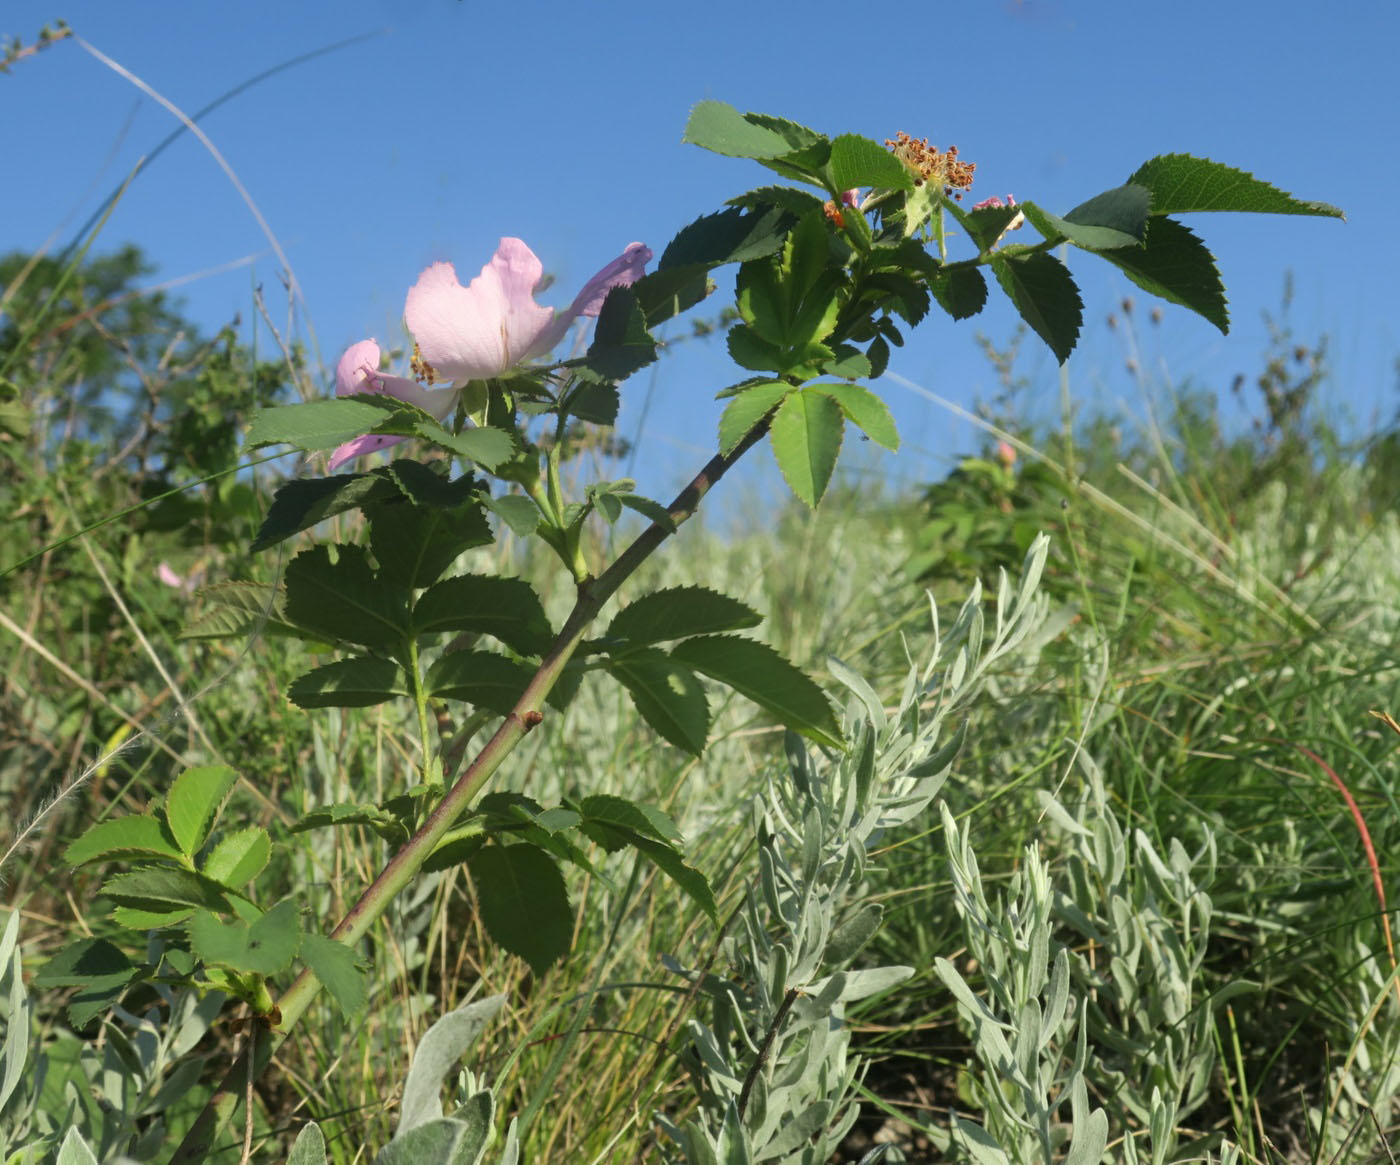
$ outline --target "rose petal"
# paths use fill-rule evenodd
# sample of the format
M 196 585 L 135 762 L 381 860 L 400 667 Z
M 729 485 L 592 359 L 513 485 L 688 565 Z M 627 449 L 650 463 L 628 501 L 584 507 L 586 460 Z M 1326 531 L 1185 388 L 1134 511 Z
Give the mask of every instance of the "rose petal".
M 379 391 L 375 383 L 380 359 L 380 348 L 375 340 L 369 339 L 351 345 L 341 357 L 336 370 L 336 395 L 343 396 Z
M 335 449 L 327 464 L 328 471 L 332 472 L 347 462 L 369 453 L 375 452 L 404 440 L 400 436 L 366 435 L 343 444 Z
M 553 311 L 534 303 L 533 293 L 544 272 L 539 260 L 522 240 L 503 237 L 493 258 L 467 288 L 462 287 L 451 263 L 435 263 L 425 270 L 407 296 L 404 318 L 418 346 L 419 355 L 439 379 L 456 383 L 499 376 L 537 351 L 541 334 L 551 327 Z

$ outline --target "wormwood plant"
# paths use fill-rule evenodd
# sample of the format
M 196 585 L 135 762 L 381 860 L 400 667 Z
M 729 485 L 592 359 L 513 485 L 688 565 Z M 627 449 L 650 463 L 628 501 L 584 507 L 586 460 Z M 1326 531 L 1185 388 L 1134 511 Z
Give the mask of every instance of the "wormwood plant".
M 96 935 L 62 950 L 45 974 L 75 989 L 75 1020 L 92 1019 L 148 986 L 242 1000 L 253 1017 L 240 1054 L 174 1157 L 198 1161 L 324 985 L 348 1017 L 366 1003 L 357 952 L 388 905 L 425 871 L 467 864 L 489 934 L 540 972 L 568 952 L 572 915 L 560 863 L 594 871 L 597 853 L 631 849 L 714 917 L 715 901 L 705 874 L 687 864 L 675 827 L 659 808 L 593 792 L 545 805 L 518 788 L 481 794 L 514 750 L 572 698 L 585 674 L 621 685 L 657 736 L 691 755 L 704 751 L 712 720 L 704 680 L 733 689 L 821 751 L 821 761 L 801 760 L 757 821 L 763 893 L 745 906 L 729 973 L 701 980 L 716 1003 L 709 1024 L 692 1029 L 705 1112 L 674 1132 L 697 1161 L 723 1143 L 764 1145 L 789 1159 L 809 1159 L 848 1120 L 839 1005 L 897 981 L 898 974 L 844 969 L 879 917 L 849 900 L 870 838 L 902 812 L 924 808 L 952 752 L 918 760 L 932 739 L 910 714 L 913 686 L 892 721 L 857 684 L 866 711 L 843 727 L 821 689 L 793 663 L 746 634 L 761 616 L 739 600 L 693 585 L 638 594 L 602 626 L 603 608 L 749 448 L 767 440 L 793 493 L 815 507 L 828 487 L 848 423 L 891 450 L 899 443 L 889 411 L 872 387 L 908 329 L 937 307 L 957 321 L 982 310 L 991 278 L 1061 361 L 1073 350 L 1083 320 L 1079 291 L 1056 249 L 1068 246 L 1113 263 L 1144 289 L 1227 328 L 1223 286 L 1208 250 L 1174 215 L 1210 209 L 1336 216 L 1335 207 L 1298 200 L 1238 170 L 1187 155 L 1160 156 L 1060 217 L 1035 203 L 959 205 L 975 167 L 904 133 L 882 145 L 852 133 L 830 138 L 792 122 L 704 101 L 692 111 L 685 138 L 722 155 L 759 161 L 785 183 L 754 188 L 680 231 L 659 256 L 635 243 L 592 278 L 562 315 L 534 303 L 543 267 L 520 239 L 506 239 L 478 277 L 463 287 L 450 263 L 433 264 L 408 294 L 404 316 L 415 341 L 409 376 L 384 371 L 374 340 L 351 346 L 337 367 L 337 398 L 263 411 L 248 432 L 248 446 L 288 445 L 341 466 L 411 438 L 426 452 L 373 468 L 297 479 L 280 488 L 252 547 L 266 550 L 339 514 L 362 514 L 367 541 L 323 541 L 296 554 L 275 594 L 239 584 L 220 587 L 199 634 L 271 631 L 342 653 L 287 684 L 288 699 L 305 710 L 405 703 L 416 730 L 416 769 L 383 801 L 325 805 L 293 829 L 369 826 L 394 854 L 327 936 L 294 897 L 267 893 L 280 839 L 226 810 L 235 772 L 212 766 L 183 773 L 160 806 L 94 827 L 68 850 L 72 863 L 126 863 L 101 886 L 114 912 Z M 561 466 L 575 448 L 617 417 L 622 383 L 657 358 L 653 329 L 713 294 L 717 269 L 734 264 L 737 318 L 726 338 L 740 378 L 724 389 L 717 453 L 668 506 L 639 494 L 630 479 L 565 487 Z M 524 580 L 458 570 L 461 557 L 510 531 L 555 554 L 577 598 L 559 627 Z M 632 509 L 650 524 L 612 561 L 602 560 L 585 533 Z M 979 651 L 980 615 L 970 614 L 966 657 L 954 664 L 938 699 L 958 691 Z M 550 357 L 575 319 L 597 317 L 591 345 L 568 360 Z M 488 1138 L 474 1134 L 452 1151 L 454 1160 L 478 1160 Z M 1012 242 L 1010 233 L 1028 222 L 1038 241 Z M 491 1126 L 476 1096 L 472 1128 Z M 796 1062 L 837 1066 L 804 1076 Z M 1095 1134 L 1075 1124 L 1076 1145 Z

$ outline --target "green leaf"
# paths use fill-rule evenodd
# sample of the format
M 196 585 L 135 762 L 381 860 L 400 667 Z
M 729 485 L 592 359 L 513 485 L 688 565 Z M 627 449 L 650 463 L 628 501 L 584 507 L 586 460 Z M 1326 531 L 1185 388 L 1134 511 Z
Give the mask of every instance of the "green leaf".
M 840 450 L 844 426 L 842 409 L 831 396 L 804 391 L 789 395 L 774 415 L 769 428 L 771 442 L 779 467 L 793 492 L 809 506 L 815 507 L 826 490 Z
M 324 1136 L 315 1121 L 310 1121 L 302 1127 L 294 1142 L 287 1159 L 287 1165 L 327 1165 L 326 1149 Z
M 98 892 L 120 905 L 158 913 L 172 913 L 186 907 L 201 907 L 215 911 L 229 912 L 233 907 L 222 888 L 212 881 L 191 871 L 159 867 L 146 867 L 111 877 Z
M 678 644 L 670 653 L 675 660 L 732 688 L 770 712 L 780 723 L 818 742 L 839 748 L 843 746 L 839 724 L 821 688 L 804 673 L 770 647 L 757 641 L 729 635 L 717 635 L 690 639 Z
M 820 140 L 820 136 L 793 123 L 753 114 L 745 115 L 726 103 L 715 100 L 705 100 L 692 107 L 682 140 L 725 156 L 747 158 L 758 160 L 781 157 Z
M 221 839 L 213 848 L 203 866 L 203 874 L 229 889 L 239 889 L 256 876 L 266 866 L 271 854 L 271 840 L 266 830 L 258 826 L 249 826 Z
M 757 627 L 763 617 L 742 601 L 701 586 L 691 585 L 658 590 L 637 598 L 615 616 L 609 626 L 607 637 L 625 639 L 629 646 L 651 644 L 703 634 Z
M 420 411 L 405 403 L 384 395 L 362 394 L 354 397 L 331 398 L 263 409 L 254 418 L 247 433 L 246 444 L 249 449 L 274 444 L 289 444 L 305 452 L 330 449 L 377 429 L 397 427 L 409 433 L 413 418 L 421 416 Z
M 462 575 L 437 582 L 418 598 L 410 617 L 414 636 L 450 631 L 474 631 L 492 636 L 513 650 L 525 655 L 543 654 L 553 641 L 553 632 L 539 598 L 529 584 L 522 580 L 481 575 Z
M 537 976 L 543 974 L 550 964 L 568 953 L 574 915 L 559 868 L 550 857 L 532 845 L 490 845 L 469 856 L 467 864 L 476 887 L 482 920 L 494 940 L 508 951 L 525 959 Z
M 180 630 L 180 639 L 207 639 L 242 638 L 254 632 L 267 635 L 300 635 L 285 620 L 281 588 L 243 581 L 228 581 L 201 587 L 198 594 L 205 608 Z
M 618 286 L 609 292 L 599 313 L 593 339 L 583 364 L 608 380 L 621 381 L 654 361 L 657 356 L 656 342 L 647 329 L 646 319 L 635 292 L 629 287 Z M 614 406 L 611 417 L 597 423 L 611 424 L 617 414 Z M 571 407 L 570 412 L 584 419 L 593 419 Z
M 377 472 L 367 474 L 340 475 L 324 478 L 291 481 L 278 488 L 271 506 L 251 546 L 252 551 L 263 550 L 336 514 L 359 507 L 366 502 L 394 497 L 399 492 L 393 480 Z
M 97 989 L 126 985 L 140 970 L 115 944 L 105 939 L 82 939 L 63 948 L 35 972 L 33 980 L 34 986 L 44 988 L 83 986 Z
M 131 906 L 117 905 L 113 912 L 113 919 L 117 925 L 129 931 L 142 932 L 162 929 L 180 924 L 193 913 L 194 906 L 178 907 L 166 910 L 150 910 Z
M 892 415 L 883 400 L 864 386 L 846 383 L 818 383 L 810 386 L 804 391 L 817 392 L 836 400 L 846 418 L 859 427 L 869 438 L 885 448 L 895 452 L 899 446 L 899 438 Z
M 429 587 L 466 550 L 492 543 L 493 535 L 482 504 L 476 500 L 456 510 L 415 505 L 401 499 L 364 506 L 370 525 L 370 547 L 379 566 L 378 575 L 408 590 Z
M 387 808 L 373 803 L 337 803 L 319 807 L 305 814 L 289 827 L 291 833 L 295 833 L 328 826 L 355 825 L 365 825 L 396 847 L 406 841 L 410 835 L 401 818 Z
M 640 715 L 661 737 L 677 747 L 697 757 L 702 754 L 707 740 L 710 718 L 708 703 L 702 687 L 693 673 L 659 650 L 647 649 L 630 653 L 609 662 L 608 670 L 628 691 Z
M 512 435 L 504 430 L 493 426 L 468 427 L 455 434 L 430 418 L 419 420 L 415 427 L 416 434 L 492 472 L 516 453 L 516 443 Z
M 653 271 L 632 285 L 649 329 L 682 313 L 704 300 L 714 289 L 714 283 L 709 279 L 709 264 L 693 263 Z
M 304 709 L 332 707 L 366 707 L 409 695 L 401 668 L 391 660 L 375 657 L 353 656 L 346 659 L 317 667 L 298 677 L 287 689 L 287 697 L 297 706 Z
M 1056 258 L 1044 252 L 1012 252 L 1003 250 L 992 257 L 992 267 L 998 281 L 1025 321 L 1047 344 L 1062 364 L 1075 347 L 1082 321 L 1082 303 L 1076 286 L 1067 268 Z
M 564 410 L 570 415 L 590 423 L 609 426 L 615 424 L 620 405 L 620 394 L 616 386 L 602 381 L 580 379 L 568 396 Z M 598 366 L 593 365 L 591 355 L 588 364 L 596 371 Z
M 348 1019 L 361 1011 L 367 1002 L 367 978 L 354 951 L 339 941 L 309 931 L 302 938 L 301 957 L 316 977 L 328 990 L 344 1017 Z
M 111 819 L 94 825 L 68 846 L 64 853 L 64 861 L 75 866 L 98 860 L 109 860 L 133 857 L 165 857 L 180 861 L 184 856 L 164 822 L 153 816 L 133 815 Z
M 851 380 L 871 377 L 873 373 L 871 362 L 867 354 L 850 345 L 841 344 L 834 347 L 835 358 L 824 365 L 822 371 L 824 375 Z
M 1099 252 L 1100 256 L 1122 269 L 1132 281 L 1149 293 L 1195 311 L 1227 334 L 1229 325 L 1228 307 L 1224 286 L 1212 255 L 1198 237 L 1186 226 L 1170 218 L 1159 216 L 1152 219 L 1148 228 L 1146 246 Z
M 55 1161 L 55 1165 L 99 1165 L 98 1158 L 76 1125 L 69 1127 L 60 1145 Z
M 415 1051 L 404 1086 L 395 1140 L 413 1129 L 442 1118 L 441 1094 L 444 1080 L 459 1067 L 462 1058 L 488 1025 L 496 1019 L 505 1004 L 505 996 L 498 995 L 463 1006 L 440 1017 L 424 1034 Z M 441 1158 L 423 1158 L 436 1162 Z
M 988 293 L 985 278 L 977 267 L 951 267 L 939 271 L 929 282 L 929 287 L 938 303 L 955 320 L 962 320 L 976 315 L 984 308 Z
M 417 507 L 457 511 L 470 502 L 485 500 L 485 485 L 469 471 L 455 478 L 450 477 L 448 463 L 441 461 L 426 464 L 413 460 L 401 458 L 371 471 L 372 475 L 385 478 L 393 483 L 404 498 Z M 377 498 L 369 500 L 390 500 Z
M 711 920 L 718 921 L 718 910 L 709 881 L 701 871 L 687 864 L 679 853 L 667 843 L 638 836 L 632 839 L 631 845 L 653 864 L 706 913 Z
M 1222 211 L 1314 215 L 1344 218 L 1343 211 L 1323 202 L 1301 201 L 1244 171 L 1219 163 L 1185 154 L 1171 154 L 1156 157 L 1143 164 L 1127 181 L 1146 187 L 1151 193 L 1153 215 L 1209 211 Z
M 274 975 L 288 968 L 300 949 L 302 936 L 298 906 L 293 899 L 285 899 L 251 923 L 239 919 L 227 924 L 207 910 L 197 910 L 189 925 L 191 950 L 206 963 L 227 968 L 242 974 Z
M 659 305 L 668 295 L 681 294 L 681 290 L 668 290 L 665 295 L 657 294 L 662 289 L 649 286 L 646 280 L 667 276 L 667 283 L 680 277 L 667 274 L 674 269 L 686 273 L 677 288 L 690 288 L 693 295 L 694 269 L 700 267 L 705 269 L 734 262 L 744 262 L 773 254 L 781 248 L 791 221 L 788 215 L 777 209 L 756 213 L 735 207 L 700 218 L 682 229 L 666 247 L 657 265 L 657 272 L 635 283 L 639 300 L 651 321 L 652 311 L 647 305 L 654 301 Z
M 911 172 L 885 148 L 873 140 L 854 134 L 842 134 L 832 140 L 828 170 L 834 190 L 839 193 L 858 187 L 906 190 L 913 188 Z
M 393 651 L 401 649 L 408 633 L 407 594 L 404 587 L 377 573 L 370 565 L 363 546 L 337 544 L 337 560 L 331 561 L 329 546 L 321 545 L 302 551 L 288 564 L 285 574 L 287 618 L 315 636 Z
M 593 794 L 582 799 L 580 809 L 585 821 L 593 825 L 604 824 L 613 827 L 620 827 L 671 845 L 680 843 L 681 835 L 672 818 L 657 806 L 644 802 L 636 802 L 611 794 Z M 617 847 L 612 847 L 609 852 L 615 852 Z
M 951 209 L 958 222 L 967 231 L 980 253 L 984 253 L 1002 237 L 1011 223 L 1022 210 L 1021 206 L 1003 207 L 988 207 L 972 210 L 963 210 L 954 204 Z
M 530 536 L 538 527 L 541 515 L 537 506 L 530 498 L 517 494 L 509 494 L 490 498 L 485 503 L 486 508 L 497 514 L 513 532 L 522 537 Z
M 658 501 L 631 492 L 615 494 L 622 505 L 633 510 L 670 533 L 674 533 L 677 527 L 667 507 Z
M 735 324 L 727 334 L 726 345 L 730 355 L 740 367 L 761 372 L 781 372 L 787 367 L 787 361 L 777 346 L 763 339 L 747 324 Z
M 728 205 L 761 212 L 777 209 L 795 218 L 814 211 L 821 211 L 824 205 L 824 199 L 808 191 L 788 186 L 771 185 L 754 189 L 728 200 Z
M 430 695 L 435 698 L 461 700 L 502 715 L 510 714 L 533 675 L 532 671 L 502 656 L 493 653 L 472 651 L 454 651 L 440 658 L 429 670 L 425 681 Z
M 1094 251 L 1138 245 L 1143 241 L 1147 227 L 1151 196 L 1145 188 L 1132 183 L 1103 193 L 1077 207 L 1062 219 L 1031 202 L 1020 205 L 1027 218 L 1049 241 L 1056 242 L 1066 239 L 1073 244 L 1087 250 Z
M 165 812 L 171 834 L 184 853 L 192 857 L 202 846 L 224 801 L 237 779 L 237 773 L 229 767 L 216 765 L 188 769 L 177 777 L 166 799 Z

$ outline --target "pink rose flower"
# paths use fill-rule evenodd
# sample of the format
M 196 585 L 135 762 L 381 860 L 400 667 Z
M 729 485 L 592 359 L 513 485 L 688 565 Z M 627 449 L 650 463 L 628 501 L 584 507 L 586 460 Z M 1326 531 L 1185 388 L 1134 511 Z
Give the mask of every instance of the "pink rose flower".
M 630 285 L 643 276 L 654 252 L 637 241 L 587 282 L 566 311 L 560 313 L 536 303 L 533 296 L 544 275 L 542 263 L 521 239 L 503 237 L 493 258 L 465 288 L 451 263 L 438 261 L 427 268 L 407 295 L 404 318 L 415 343 L 414 370 L 422 382 L 378 373 L 379 348 L 373 339 L 349 347 L 337 366 L 337 396 L 376 391 L 413 403 L 440 421 L 451 413 L 461 387 L 469 381 L 498 378 L 522 363 L 549 354 L 579 317 L 596 317 L 613 287 Z M 391 436 L 365 436 L 338 447 L 331 456 L 329 469 L 404 439 Z

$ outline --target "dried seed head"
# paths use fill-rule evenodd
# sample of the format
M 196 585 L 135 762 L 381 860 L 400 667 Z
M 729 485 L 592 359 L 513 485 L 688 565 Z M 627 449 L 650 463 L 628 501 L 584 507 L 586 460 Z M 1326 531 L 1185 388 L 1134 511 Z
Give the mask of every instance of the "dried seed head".
M 959 161 L 957 146 L 950 146 L 946 152 L 941 152 L 929 145 L 928 139 L 916 139 L 901 130 L 894 139 L 886 139 L 885 145 L 915 176 L 917 180 L 930 182 L 943 186 L 944 193 L 960 199 L 962 191 L 971 187 L 976 165 Z

